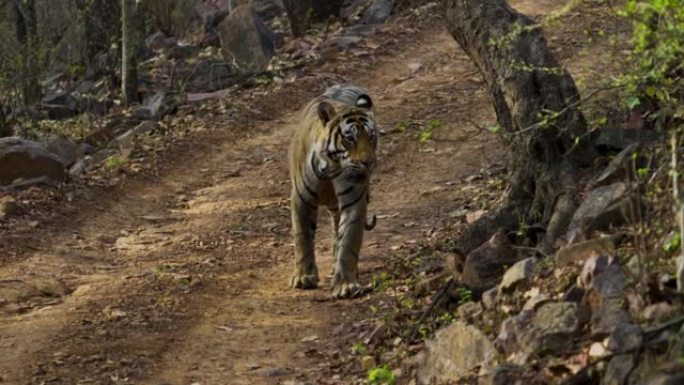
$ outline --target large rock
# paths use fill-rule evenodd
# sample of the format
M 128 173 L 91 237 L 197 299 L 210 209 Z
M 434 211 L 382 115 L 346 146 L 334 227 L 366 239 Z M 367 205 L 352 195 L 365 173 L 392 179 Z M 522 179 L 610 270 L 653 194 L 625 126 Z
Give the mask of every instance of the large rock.
M 143 105 L 138 106 L 133 110 L 136 117 L 143 120 L 157 120 L 166 115 L 173 112 L 179 104 L 178 98 L 160 91 L 146 98 Z
M 238 79 L 236 70 L 228 64 L 222 61 L 210 60 L 205 60 L 199 62 L 189 70 L 188 74 L 185 78 L 185 90 L 192 93 L 217 91 L 225 88 L 231 85 Z
M 460 322 L 456 322 L 438 331 L 433 339 L 427 342 L 424 360 L 420 365 L 418 371 L 418 380 L 420 384 L 446 383 L 467 374 L 474 368 L 491 360 L 496 353 L 494 346 L 482 332 L 473 326 Z
M 568 229 L 569 236 L 568 237 L 571 243 L 577 239 L 581 239 L 591 232 L 597 230 L 603 230 L 629 222 L 630 215 L 629 210 L 631 206 L 629 199 L 629 186 L 621 181 L 610 185 L 599 187 L 591 191 L 574 214 Z
M 55 182 L 60 182 L 64 180 L 66 176 L 65 168 L 61 160 L 55 155 L 49 152 L 38 143 L 14 137 L 9 137 L 0 139 L 0 185 L 8 185 L 21 180 L 27 180 L 35 178 L 46 178 Z
M 594 141 L 597 147 L 612 150 L 622 150 L 635 143 L 647 143 L 656 141 L 662 137 L 661 133 L 655 130 L 633 129 L 625 129 L 617 127 L 600 127 L 597 137 Z
M 248 74 L 261 72 L 266 69 L 275 51 L 276 38 L 250 6 L 240 6 L 220 23 L 219 30 L 222 52 L 225 61 L 235 67 L 239 72 Z
M 58 156 L 65 167 L 71 166 L 82 154 L 82 150 L 81 146 L 69 138 L 61 136 L 55 136 L 47 139 L 47 150 Z
M 55 120 L 61 120 L 76 116 L 79 112 L 78 105 L 79 107 L 79 102 L 76 97 L 64 91 L 61 91 L 50 94 L 43 99 L 41 105 L 41 109 L 46 112 L 48 119 Z
M 470 287 L 485 290 L 496 286 L 503 275 L 507 267 L 511 266 L 519 260 L 519 258 L 511 243 L 504 233 L 499 232 L 495 234 L 486 242 L 471 252 L 466 258 L 461 278 L 463 283 Z

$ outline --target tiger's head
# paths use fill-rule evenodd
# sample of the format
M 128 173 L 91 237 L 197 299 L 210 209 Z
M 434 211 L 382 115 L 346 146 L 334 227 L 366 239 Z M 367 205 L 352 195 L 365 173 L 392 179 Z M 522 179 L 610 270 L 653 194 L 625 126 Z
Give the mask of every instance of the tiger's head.
M 323 101 L 318 105 L 317 114 L 325 128 L 326 134 L 323 141 L 318 146 L 318 155 L 321 160 L 321 170 L 332 178 L 341 177 L 355 184 L 362 184 L 367 182 L 376 163 L 377 133 L 372 107 L 372 100 L 366 95 L 362 95 L 357 98 L 356 106 L 349 106 L 345 104 L 333 104 L 327 101 Z

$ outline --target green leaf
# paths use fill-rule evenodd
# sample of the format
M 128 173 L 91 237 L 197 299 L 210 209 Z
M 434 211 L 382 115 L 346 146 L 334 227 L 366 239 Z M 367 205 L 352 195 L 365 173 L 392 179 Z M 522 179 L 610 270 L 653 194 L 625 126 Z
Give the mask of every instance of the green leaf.
M 625 98 L 625 105 L 631 110 L 635 108 L 637 106 L 641 104 L 640 99 L 636 96 L 632 95 Z

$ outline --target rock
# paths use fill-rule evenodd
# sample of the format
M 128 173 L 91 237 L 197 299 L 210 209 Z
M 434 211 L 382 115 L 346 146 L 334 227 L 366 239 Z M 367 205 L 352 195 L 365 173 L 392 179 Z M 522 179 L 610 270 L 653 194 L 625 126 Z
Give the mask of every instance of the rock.
M 673 373 L 657 373 L 650 376 L 641 383 L 647 385 L 679 385 L 684 384 L 684 373 L 682 373 L 680 368 L 680 372 L 672 374 Z
M 536 267 L 536 258 L 526 258 L 516 263 L 506 271 L 498 287 L 499 292 L 504 292 L 513 288 L 522 281 L 528 281 L 534 274 Z
M 200 92 L 209 92 L 221 90 L 235 83 L 238 73 L 235 69 L 225 62 L 213 60 L 204 60 L 197 63 L 185 77 L 186 87 L 186 91 L 195 93 Z
M 588 296 L 588 303 L 591 309 L 597 309 L 605 301 L 609 299 L 621 299 L 624 295 L 624 290 L 626 282 L 626 276 L 622 268 L 617 265 L 609 265 L 604 271 L 594 277 L 588 289 L 587 298 Z
M 346 28 L 338 41 L 337 45 L 339 48 L 346 49 L 351 47 L 357 43 L 361 41 L 366 37 L 372 34 L 373 30 L 373 26 L 361 24 L 359 24 Z
M 196 46 L 187 44 L 177 44 L 167 50 L 167 58 L 175 60 L 183 60 L 191 57 L 199 52 L 200 48 Z
M 527 310 L 534 311 L 544 304 L 549 302 L 551 299 L 548 295 L 542 294 L 541 294 L 534 296 L 526 301 L 523 307 L 523 310 Z
M 459 306 L 456 311 L 460 319 L 465 321 L 470 322 L 481 315 L 483 311 L 482 305 L 478 302 L 474 302 L 470 301 L 472 302 L 467 302 Z
M 176 46 L 178 42 L 175 37 L 169 37 L 165 36 L 163 32 L 156 32 L 146 38 L 145 43 L 148 48 L 153 51 L 159 51 L 159 50 L 172 48 Z
M 568 229 L 568 237 L 571 242 L 585 236 L 591 232 L 597 230 L 605 230 L 613 226 L 621 225 L 629 221 L 629 210 L 630 206 L 628 198 L 629 193 L 628 185 L 622 182 L 618 182 L 610 185 L 599 187 L 591 191 L 574 214 Z
M 482 294 L 482 303 L 486 309 L 493 309 L 496 305 L 496 300 L 498 292 L 497 288 L 493 288 L 486 291 Z
M 21 212 L 21 208 L 17 203 L 14 197 L 8 195 L 0 197 L 0 219 L 2 219 L 20 214 Z
M 569 302 L 559 302 L 555 303 L 547 303 L 540 307 L 535 314 L 532 320 L 532 325 L 539 331 L 542 336 L 554 338 L 561 335 L 564 339 L 580 331 L 587 318 L 584 310 L 577 303 Z
M 157 120 L 173 111 L 177 106 L 179 102 L 177 99 L 163 92 L 158 92 L 153 95 L 145 99 L 143 105 L 135 107 L 133 110 L 135 116 L 140 119 L 145 120 Z
M 384 22 L 391 15 L 394 5 L 394 0 L 373 0 L 369 6 L 364 12 L 361 18 L 361 23 L 366 24 L 378 24 Z
M 235 67 L 239 72 L 247 74 L 258 73 L 265 70 L 275 52 L 275 37 L 263 22 L 249 6 L 239 6 L 219 24 L 219 30 L 222 52 L 225 61 Z
M 660 302 L 658 303 L 652 304 L 643 309 L 641 316 L 644 321 L 650 322 L 654 322 L 663 320 L 667 318 L 674 313 L 675 309 L 673 306 L 666 302 Z
M 643 333 L 641 328 L 637 325 L 626 323 L 620 323 L 615 327 L 606 340 L 606 348 L 612 352 L 616 353 L 625 352 L 637 348 L 642 344 L 643 338 Z
M 364 340 L 367 345 L 376 344 L 382 341 L 385 337 L 387 333 L 387 324 L 384 322 L 378 322 L 373 329 Z
M 612 262 L 612 258 L 606 255 L 595 255 L 587 259 L 580 274 L 578 278 L 578 283 L 580 287 L 587 288 L 591 286 L 592 281 L 594 277 L 604 272 Z
M 595 145 L 601 149 L 608 150 L 622 150 L 635 143 L 644 143 L 644 144 L 656 141 L 662 138 L 662 135 L 658 132 L 654 130 L 634 129 L 625 129 L 614 127 L 603 127 L 599 129 L 598 137 L 594 141 Z
M 127 148 L 131 147 L 134 143 L 135 138 L 139 136 L 149 132 L 153 130 L 157 127 L 157 123 L 153 121 L 143 121 L 138 125 L 115 138 L 112 142 L 112 144 L 115 144 L 119 147 Z
M 516 380 L 521 376 L 521 369 L 514 365 L 501 365 L 488 370 L 486 374 L 480 376 L 478 380 L 478 385 L 510 385 L 517 384 Z
M 60 182 L 65 180 L 66 174 L 62 161 L 55 155 L 46 150 L 38 143 L 14 137 L 0 138 L 0 185 L 8 185 L 20 180 L 24 181 L 36 178 L 46 178 L 55 182 Z
M 562 300 L 565 302 L 581 302 L 584 297 L 586 291 L 582 288 L 576 285 L 572 285 L 571 287 L 567 289 L 565 293 L 563 295 Z
M 375 358 L 372 356 L 366 355 L 361 358 L 361 366 L 364 371 L 368 371 L 376 367 L 377 365 Z
M 278 377 L 288 375 L 292 372 L 291 371 L 287 369 L 283 368 L 264 368 L 262 369 L 257 369 L 252 371 L 251 374 L 256 375 L 254 376 L 269 377 Z
M 591 185 L 595 187 L 601 186 L 625 180 L 631 167 L 631 156 L 640 148 L 640 143 L 633 143 L 618 153 L 610 162 L 603 172 L 592 181 Z
M 599 342 L 595 342 L 593 343 L 592 343 L 588 352 L 589 356 L 593 358 L 598 358 L 603 357 L 609 354 L 609 353 L 603 343 Z
M 528 330 L 534 314 L 535 312 L 523 310 L 517 315 L 507 318 L 501 323 L 498 335 L 496 341 L 496 345 L 502 349 L 507 355 L 514 354 L 520 356 L 515 360 L 519 362 L 525 362 L 528 352 L 523 351 L 523 346 L 525 342 L 523 339 L 525 330 Z
M 591 335 L 593 339 L 603 338 L 613 332 L 617 325 L 630 323 L 632 321 L 631 317 L 627 311 L 623 309 L 623 301 L 618 299 L 608 299 L 603 301 L 600 306 L 594 309 L 591 316 L 590 325 Z
M 444 284 L 446 276 L 448 275 L 448 271 L 424 277 L 416 284 L 415 290 L 417 294 L 422 295 L 426 295 L 438 289 Z
M 467 374 L 475 367 L 490 361 L 496 353 L 494 346 L 481 331 L 474 327 L 458 321 L 438 331 L 433 338 L 426 343 L 426 355 L 417 372 L 417 379 L 420 384 L 440 383 L 449 381 Z
M 561 248 L 556 254 L 555 259 L 557 267 L 562 267 L 572 263 L 583 263 L 584 261 L 592 256 L 601 255 L 615 255 L 615 245 L 622 238 L 622 234 L 608 236 L 597 238 L 582 242 L 568 245 Z
M 462 274 L 462 282 L 469 287 L 485 290 L 496 286 L 505 271 L 506 267 L 511 266 L 519 260 L 518 256 L 512 245 L 504 233 L 498 232 L 492 236 L 489 240 L 471 252 L 466 258 Z
M 634 356 L 630 354 L 616 356 L 610 359 L 600 385 L 621 385 L 625 384 L 628 377 L 632 371 L 634 364 Z
M 74 116 L 79 113 L 78 107 L 79 103 L 78 99 L 72 95 L 64 91 L 59 91 L 46 96 L 41 102 L 41 109 L 47 113 L 48 119 L 55 120 L 63 120 Z
M 81 146 L 69 138 L 61 136 L 54 136 L 47 141 L 46 147 L 48 151 L 58 156 L 64 166 L 68 167 L 75 163 L 78 158 L 82 155 L 82 150 Z
M 63 297 L 67 292 L 67 288 L 59 280 L 52 278 L 41 278 L 30 282 L 33 286 L 39 290 L 42 295 L 50 297 Z

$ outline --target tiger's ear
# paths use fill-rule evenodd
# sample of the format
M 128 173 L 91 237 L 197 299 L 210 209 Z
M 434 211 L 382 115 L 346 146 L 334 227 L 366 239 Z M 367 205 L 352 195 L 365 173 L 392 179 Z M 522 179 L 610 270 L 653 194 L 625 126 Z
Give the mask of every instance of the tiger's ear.
M 323 123 L 323 124 L 327 124 L 333 117 L 336 113 L 334 108 L 330 103 L 323 101 L 318 105 L 318 109 L 317 112 L 319 117 Z
M 371 98 L 368 95 L 364 94 L 359 96 L 356 103 L 357 107 L 366 108 L 370 109 L 373 105 Z

